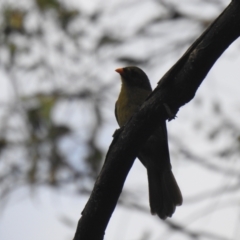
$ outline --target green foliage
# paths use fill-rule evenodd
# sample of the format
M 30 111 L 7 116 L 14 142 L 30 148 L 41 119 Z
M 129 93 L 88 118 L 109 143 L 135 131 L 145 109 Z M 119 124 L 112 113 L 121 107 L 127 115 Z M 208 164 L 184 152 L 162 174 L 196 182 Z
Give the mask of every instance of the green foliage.
M 66 30 L 68 25 L 79 15 L 79 11 L 75 9 L 68 9 L 62 4 L 59 1 L 55 0 L 35 0 L 36 4 L 40 10 L 40 11 L 45 12 L 49 10 L 52 10 L 56 12 L 57 13 L 58 21 L 60 24 L 62 28 Z
M 22 33 L 22 35 L 25 31 L 24 23 L 26 15 L 26 12 L 22 10 L 15 8 L 8 7 L 3 10 L 4 21 L 3 22 L 3 32 L 7 35 L 11 34 L 12 33 Z
M 45 11 L 51 9 L 56 10 L 61 8 L 61 3 L 60 5 L 59 1 L 55 0 L 35 0 L 36 4 L 41 11 Z

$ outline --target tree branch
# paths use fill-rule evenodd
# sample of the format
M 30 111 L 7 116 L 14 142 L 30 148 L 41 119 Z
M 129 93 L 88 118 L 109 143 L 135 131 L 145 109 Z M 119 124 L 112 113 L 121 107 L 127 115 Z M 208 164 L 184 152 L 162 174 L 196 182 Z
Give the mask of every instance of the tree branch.
M 74 240 L 102 240 L 109 220 L 114 210 L 123 187 L 124 182 L 138 152 L 141 147 L 158 126 L 160 122 L 171 118 L 169 112 L 176 114 L 179 108 L 191 100 L 194 96 L 201 83 L 215 62 L 229 45 L 240 35 L 240 0 L 233 0 L 230 4 L 224 11 L 192 45 L 174 66 L 165 74 L 157 87 L 142 106 L 138 112 L 134 115 L 123 129 L 115 135 L 108 152 L 102 169 L 97 179 L 93 190 L 89 200 L 86 205 L 78 224 Z

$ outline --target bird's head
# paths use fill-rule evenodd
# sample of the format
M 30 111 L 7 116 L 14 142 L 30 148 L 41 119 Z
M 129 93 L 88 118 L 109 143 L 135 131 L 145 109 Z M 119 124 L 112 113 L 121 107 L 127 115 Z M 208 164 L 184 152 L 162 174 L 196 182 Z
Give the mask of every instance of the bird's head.
M 114 71 L 118 72 L 121 76 L 122 83 L 127 85 L 130 87 L 135 87 L 140 88 L 151 91 L 151 86 L 148 78 L 144 71 L 137 67 L 133 66 L 128 66 L 130 67 L 119 68 Z

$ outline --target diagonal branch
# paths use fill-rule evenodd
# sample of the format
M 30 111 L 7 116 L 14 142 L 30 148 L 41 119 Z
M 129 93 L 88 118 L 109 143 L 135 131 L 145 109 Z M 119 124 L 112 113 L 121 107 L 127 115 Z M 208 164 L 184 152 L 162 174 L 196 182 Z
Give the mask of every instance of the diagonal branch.
M 240 0 L 233 0 L 230 4 L 224 11 L 212 24 L 192 45 L 182 57 L 163 77 L 157 88 L 153 92 L 137 113 L 133 116 L 124 128 L 116 134 L 110 147 L 103 167 L 100 174 L 97 179 L 93 190 L 89 200 L 86 205 L 78 224 L 74 240 L 102 240 L 109 220 L 114 210 L 123 187 L 124 182 L 140 148 L 158 126 L 160 122 L 170 119 L 169 113 L 176 114 L 179 108 L 191 100 L 194 96 L 201 83 L 215 62 L 229 45 L 240 35 Z

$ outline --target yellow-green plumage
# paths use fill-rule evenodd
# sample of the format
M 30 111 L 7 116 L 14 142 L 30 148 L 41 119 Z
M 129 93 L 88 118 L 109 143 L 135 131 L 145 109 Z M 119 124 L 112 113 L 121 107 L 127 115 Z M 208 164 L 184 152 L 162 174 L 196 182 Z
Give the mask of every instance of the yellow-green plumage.
M 151 91 L 139 88 L 130 87 L 124 86 L 127 85 L 123 80 L 122 82 L 122 87 L 120 92 L 119 97 L 116 103 L 116 115 L 119 126 L 121 127 L 126 124 L 133 114 L 145 100 L 147 97 L 151 92 Z M 120 113 L 122 114 L 117 114 Z

